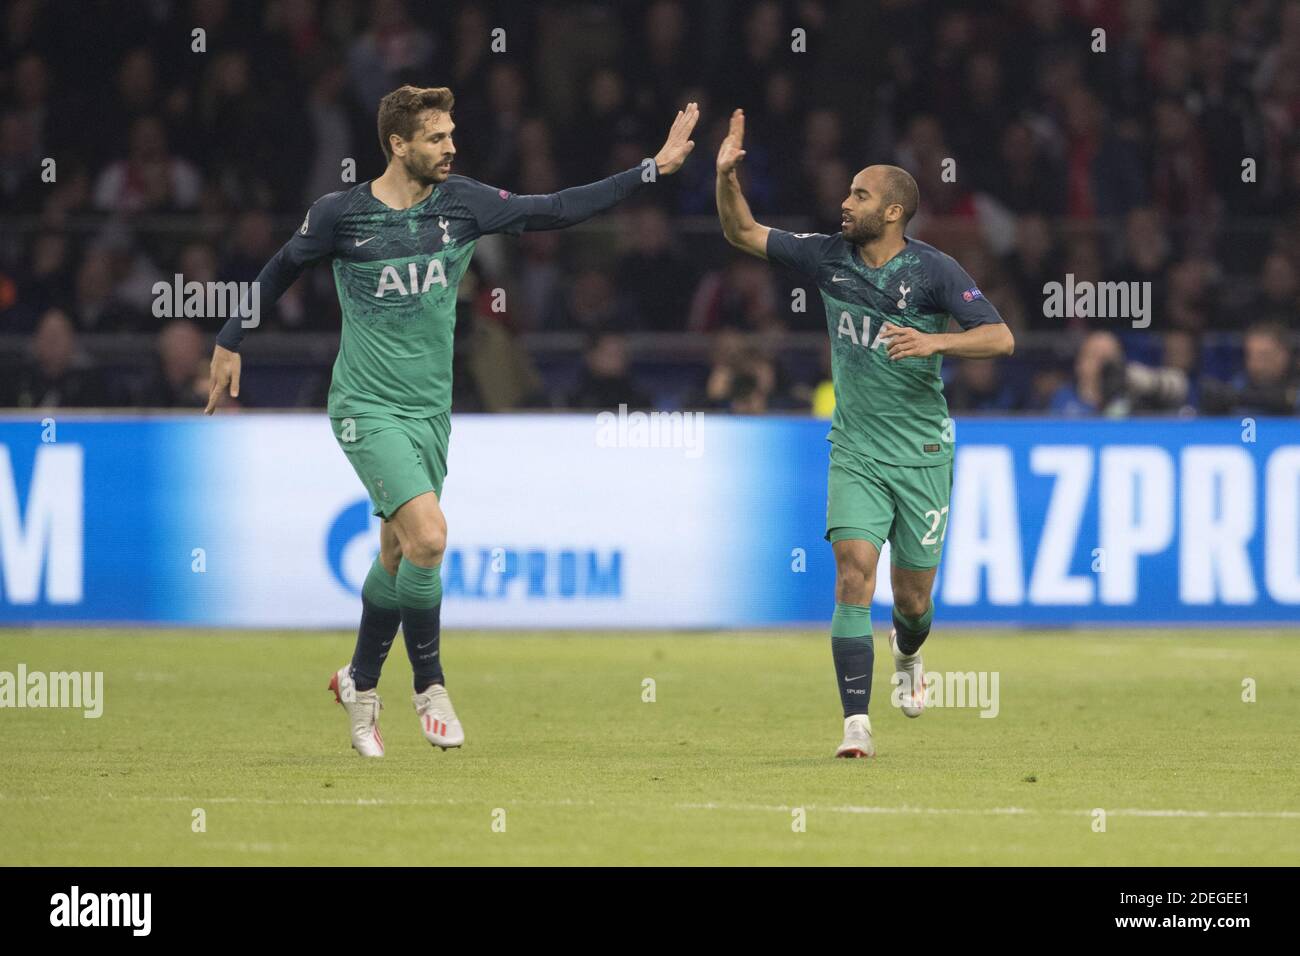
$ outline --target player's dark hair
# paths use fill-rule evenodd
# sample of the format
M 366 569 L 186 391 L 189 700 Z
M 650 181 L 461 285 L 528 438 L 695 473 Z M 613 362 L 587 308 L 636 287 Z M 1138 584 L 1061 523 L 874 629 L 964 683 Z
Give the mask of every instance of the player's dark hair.
M 392 153 L 389 137 L 395 133 L 404 140 L 411 140 L 418 130 L 420 113 L 431 110 L 450 112 L 454 105 L 454 97 L 450 89 L 445 87 L 425 88 L 404 85 L 384 96 L 379 103 L 378 114 L 378 134 L 386 162 L 392 160 Z
M 885 188 L 883 198 L 883 205 L 901 204 L 903 210 L 902 223 L 905 228 L 917 211 L 919 204 L 919 189 L 915 180 L 906 170 L 896 166 L 884 166 L 885 176 Z

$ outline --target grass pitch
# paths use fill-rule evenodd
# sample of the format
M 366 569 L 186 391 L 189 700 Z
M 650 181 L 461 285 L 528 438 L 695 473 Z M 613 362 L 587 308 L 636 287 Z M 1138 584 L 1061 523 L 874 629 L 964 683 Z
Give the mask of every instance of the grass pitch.
M 865 762 L 831 759 L 842 730 L 827 637 L 822 633 L 450 633 L 443 641 L 451 691 L 468 736 L 463 750 L 440 752 L 423 741 L 410 702 L 410 672 L 399 637 L 380 686 L 387 757 L 367 762 L 350 751 L 344 714 L 325 687 L 331 672 L 351 656 L 352 634 L 109 630 L 0 631 L 0 671 L 104 671 L 104 714 L 95 720 L 70 710 L 0 709 L 0 864 L 123 865 L 832 864 L 866 866 L 949 864 L 1300 864 L 1300 794 L 1296 731 L 1300 724 L 1300 633 L 1279 631 L 981 632 L 939 629 L 925 647 L 927 671 L 999 671 L 1000 712 L 990 720 L 974 709 L 933 709 L 911 721 L 889 705 L 891 663 L 885 634 L 878 634 L 872 714 L 879 757 Z M 1244 679 L 1256 681 L 1257 702 L 1242 702 Z M 1094 831 L 1094 809 L 1107 810 L 1104 833 Z M 655 702 L 643 702 L 645 678 L 654 679 Z M 196 809 L 204 811 L 206 832 L 195 832 Z

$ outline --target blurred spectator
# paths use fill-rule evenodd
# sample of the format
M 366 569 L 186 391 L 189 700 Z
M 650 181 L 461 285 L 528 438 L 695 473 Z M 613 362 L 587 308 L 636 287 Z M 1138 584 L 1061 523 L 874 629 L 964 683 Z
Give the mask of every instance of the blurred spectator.
M 1194 412 L 1199 402 L 1199 381 L 1201 377 L 1201 351 L 1199 345 L 1199 337 L 1193 332 L 1185 330 L 1173 330 L 1163 335 L 1162 365 L 1179 373 L 1187 384 L 1187 394 L 1183 403 L 1178 409 L 1182 414 L 1190 414 Z
M 518 307 L 515 311 L 519 329 L 552 331 L 563 326 L 565 311 L 565 286 L 567 281 L 558 258 L 561 241 L 559 231 L 542 231 L 524 234 L 519 240 L 521 262 L 518 271 Z
M 158 113 L 161 107 L 157 67 L 154 56 L 146 46 L 138 46 L 126 51 L 115 74 L 114 96 L 109 98 L 103 113 L 96 119 L 99 124 L 99 134 L 106 145 L 114 142 L 139 119 Z
M 69 292 L 73 282 L 70 245 L 65 235 L 58 232 L 43 232 L 36 239 L 31 249 L 31 254 L 16 290 L 16 299 L 11 310 L 0 317 L 4 330 L 11 332 L 27 332 L 32 330 L 38 317 L 47 309 L 66 305 L 70 297 Z
M 626 220 L 629 250 L 618 264 L 618 285 L 627 302 L 627 310 L 638 327 L 648 331 L 679 331 L 685 329 L 691 285 L 694 273 L 690 263 L 680 251 L 672 233 L 670 221 L 665 211 L 659 206 L 642 206 L 631 212 Z
M 740 26 L 740 42 L 733 55 L 724 61 L 713 85 L 717 88 L 723 101 L 741 105 L 757 91 L 762 90 L 766 78 L 776 67 L 784 50 L 788 48 L 790 34 L 785 24 L 781 5 L 773 0 L 760 0 L 745 8 Z
M 88 252 L 77 272 L 72 307 L 72 318 L 81 332 L 116 332 L 137 330 L 143 326 L 143 317 L 124 304 L 115 292 L 116 282 L 114 256 L 104 248 L 97 248 Z
M 480 270 L 472 261 L 458 289 L 457 313 L 453 365 L 453 403 L 456 410 L 497 412 L 546 405 L 541 379 L 532 361 L 513 332 L 511 313 L 498 310 L 510 300 L 498 297 L 495 290 L 484 281 Z
M 1276 323 L 1294 332 L 1300 331 L 1300 275 L 1293 260 L 1282 252 L 1274 252 L 1265 258 L 1262 265 L 1258 293 L 1250 297 L 1245 307 L 1233 311 L 1238 327 L 1244 326 L 1253 321 L 1263 321 Z
M 360 109 L 373 112 L 385 94 L 406 82 L 428 85 L 428 69 L 432 61 L 435 45 L 431 34 L 414 23 L 407 5 L 401 0 L 375 0 L 365 8 L 369 16 L 369 27 L 355 39 L 348 53 L 347 60 L 353 94 Z
M 0 404 L 23 408 L 81 407 L 85 408 L 106 407 L 114 404 L 102 373 L 91 365 L 78 348 L 75 328 L 65 313 L 57 309 L 50 309 L 43 314 L 30 341 L 29 360 L 14 376 L 0 395 Z
M 709 370 L 702 391 L 690 398 L 687 404 L 699 408 L 720 408 L 731 390 L 734 367 L 745 347 L 744 337 L 735 328 L 723 328 L 713 335 Z
M 1119 264 L 1117 278 L 1123 281 L 1152 282 L 1158 300 L 1163 298 L 1163 273 L 1174 254 L 1161 215 L 1155 208 L 1147 207 L 1132 210 L 1125 218 L 1122 251 L 1123 259 Z
M 776 408 L 789 408 L 791 403 L 780 394 L 778 368 L 766 354 L 734 329 L 725 329 L 715 337 L 712 360 L 703 394 L 696 396 L 688 403 L 697 407 L 718 409 L 740 414 L 761 414 Z
M 137 404 L 151 408 L 199 408 L 205 406 L 208 398 L 208 360 L 211 352 L 210 337 L 202 332 L 194 322 L 186 319 L 176 319 L 168 322 L 157 337 L 157 366 L 153 374 L 140 391 Z
M 1055 247 L 1050 225 L 1044 216 L 1033 214 L 1021 216 L 1017 221 L 1015 248 L 1005 261 L 1004 267 L 1031 330 L 1059 329 L 1059 320 L 1044 318 L 1044 287 L 1048 282 L 1063 282 L 1064 272 L 1059 252 Z
M 1208 207 L 1210 192 L 1209 160 L 1200 134 L 1188 109 L 1176 99 L 1167 98 L 1155 106 L 1155 160 L 1152 176 L 1152 197 L 1157 207 L 1168 217 L 1206 216 L 1210 211 Z M 1166 58 L 1172 52 L 1166 48 Z
M 1189 258 L 1172 266 L 1168 272 L 1167 299 L 1164 310 L 1160 310 L 1158 300 L 1153 303 L 1157 311 L 1165 311 L 1167 318 L 1167 324 L 1174 328 L 1200 332 L 1215 323 L 1220 311 L 1217 307 L 1216 294 L 1219 277 L 1217 263 L 1205 258 Z
M 1261 322 L 1250 327 L 1243 338 L 1244 371 L 1228 385 L 1207 382 L 1203 387 L 1203 409 L 1211 413 L 1242 415 L 1294 415 L 1297 410 L 1297 380 L 1293 350 L 1282 325 L 1271 322 Z
M 30 213 L 36 211 L 41 196 L 39 174 L 41 156 L 37 144 L 36 131 L 31 118 L 14 111 L 0 113 L 0 198 L 6 211 Z
M 1121 215 L 1143 202 L 1148 193 L 1140 152 L 1133 142 L 1117 132 L 1118 128 L 1107 122 L 1104 108 L 1093 92 L 1076 85 L 1061 96 L 1065 109 L 1066 169 L 1066 214 L 1076 218 Z
M 101 210 L 119 213 L 130 213 L 192 209 L 198 202 L 201 180 L 198 170 L 190 162 L 170 155 L 165 127 L 157 117 L 147 116 L 136 120 L 131 127 L 129 137 L 129 152 L 127 158 L 114 162 L 101 175 L 94 186 L 94 205 Z
M 267 262 L 278 250 L 281 244 L 289 239 L 289 233 L 279 235 L 271 218 L 265 212 L 251 211 L 241 215 L 237 221 L 223 271 L 223 278 L 238 281 L 254 281 Z
M 782 368 L 816 371 L 825 319 L 813 285 L 755 259 L 738 259 L 717 233 L 712 160 L 734 107 L 747 110 L 746 194 L 760 221 L 795 231 L 835 231 L 848 180 L 859 167 L 893 159 L 917 173 L 923 210 L 910 231 L 960 259 L 1017 332 L 1014 407 L 1154 411 L 1283 408 L 1260 352 L 1274 337 L 1241 332 L 1253 323 L 1282 325 L 1294 350 L 1300 316 L 1300 2 L 1080 0 L 967 5 L 914 0 L 862 5 L 768 0 L 751 5 L 522 3 L 440 5 L 411 0 L 167 0 L 146 4 L 76 4 L 9 0 L 0 33 L 0 364 L 27 367 L 29 336 L 50 309 L 63 309 L 116 395 L 143 375 L 119 359 L 118 333 L 159 334 L 148 294 L 156 277 L 252 281 L 321 194 L 346 187 L 341 161 L 355 158 L 359 182 L 381 170 L 373 117 L 378 98 L 402 82 L 450 85 L 456 96 L 458 172 L 518 192 L 549 192 L 631 166 L 656 148 L 674 111 L 693 98 L 705 108 L 692 160 L 614 216 L 577 229 L 481 243 L 477 258 L 509 296 L 509 315 L 482 308 L 483 288 L 467 299 L 457 337 L 457 407 L 494 408 L 561 403 L 587 357 L 581 348 L 544 344 L 541 380 L 518 333 L 681 332 L 652 391 L 666 396 L 699 369 L 689 334 L 803 332 L 727 375 L 757 384 L 737 407 L 826 404 L 827 390 L 787 388 Z M 1044 319 L 1042 286 L 1071 274 L 1078 281 L 1151 282 L 1152 328 L 1123 331 L 1127 355 L 1081 383 L 1053 333 L 1087 334 L 1088 319 Z M 310 269 L 266 318 L 277 331 L 317 332 L 286 375 L 302 377 L 275 393 L 320 400 L 340 315 L 329 268 Z M 987 366 L 952 363 L 950 398 L 975 408 L 1004 403 Z M 1106 55 L 1087 52 L 1094 27 L 1108 31 Z M 206 30 L 207 53 L 189 52 L 194 27 Z M 808 53 L 791 49 L 793 26 L 807 30 Z M 858 37 L 885 38 L 864 62 Z M 790 310 L 794 288 L 811 294 L 802 313 Z
M 342 179 L 342 163 L 344 159 L 358 157 L 352 138 L 350 115 L 344 99 L 346 75 L 342 67 L 335 62 L 322 65 L 313 83 L 307 108 L 311 145 L 305 150 L 311 167 L 305 178 L 302 202 L 304 209 L 321 196 L 346 186 Z
M 487 70 L 485 124 L 477 134 L 482 140 L 471 145 L 480 159 L 473 173 L 475 178 L 488 183 L 508 186 L 526 192 L 536 192 L 537 188 L 520 184 L 525 159 L 554 163 L 550 156 L 522 156 L 519 142 L 519 131 L 525 119 L 527 84 L 518 65 L 512 62 L 495 62 Z M 573 143 L 575 149 L 581 144 Z
M 44 58 L 35 52 L 30 52 L 18 58 L 13 68 L 12 78 L 13 106 L 16 115 L 29 133 L 33 159 L 48 154 L 51 144 L 51 126 L 59 118 L 51 113 L 49 98 L 50 87 L 48 66 Z
M 753 349 L 744 351 L 733 368 L 725 398 L 727 410 L 732 413 L 756 415 L 765 413 L 775 406 L 774 400 L 777 390 L 777 370 L 770 358 Z
M 949 407 L 952 411 L 969 412 L 989 412 L 1010 410 L 1018 404 L 1011 378 L 1006 375 L 1001 363 L 990 359 L 964 359 L 956 362 L 956 371 L 952 381 L 946 385 L 945 390 Z
M 691 304 L 688 325 L 691 330 L 708 332 L 725 327 L 742 328 L 752 331 L 770 330 L 781 326 L 774 293 L 771 267 L 751 257 L 741 256 L 732 258 L 725 270 L 708 273 L 697 289 Z
M 230 200 L 243 207 L 274 205 L 274 195 L 285 195 L 302 184 L 303 168 L 309 163 L 311 100 L 305 95 L 288 110 L 254 84 L 254 67 L 245 51 L 237 49 L 214 52 L 197 95 L 195 143 L 211 166 L 215 183 Z
M 699 79 L 700 63 L 698 57 L 696 31 L 692 29 L 682 4 L 676 0 L 654 0 L 647 8 L 639 38 L 642 44 L 629 75 L 634 85 L 635 105 L 641 115 L 649 117 L 671 116 L 679 109 L 678 94 L 682 88 L 694 85 Z
M 629 325 L 628 318 L 620 309 L 613 282 L 608 275 L 598 269 L 587 269 L 578 274 L 572 282 L 567 305 L 568 327 L 573 330 L 591 333 L 603 331 L 625 331 Z
M 1060 215 L 1064 209 L 1065 200 L 1063 172 L 1048 154 L 1045 144 L 1029 123 L 1018 120 L 1006 126 L 999 147 L 1000 165 L 984 174 L 988 177 L 987 189 L 1007 207 L 1017 213 L 1037 213 L 1041 215 Z M 981 144 L 980 151 L 987 149 L 987 145 Z
M 625 340 L 621 335 L 603 332 L 592 337 L 585 352 L 583 365 L 576 388 L 569 396 L 567 405 L 575 409 L 616 409 L 621 403 L 633 408 L 650 406 L 650 399 L 637 385 L 630 373 Z

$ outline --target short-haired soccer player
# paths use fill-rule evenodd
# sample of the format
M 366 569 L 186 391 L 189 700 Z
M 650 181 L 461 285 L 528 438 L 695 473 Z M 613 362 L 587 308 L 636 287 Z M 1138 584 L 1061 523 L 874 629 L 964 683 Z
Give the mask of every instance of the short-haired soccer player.
M 780 263 L 815 282 L 824 301 L 831 344 L 835 406 L 832 419 L 826 533 L 836 560 L 836 594 L 831 627 L 832 651 L 844 717 L 844 737 L 835 756 L 868 757 L 876 754 L 868 715 L 874 655 L 870 610 L 878 558 L 885 541 L 890 541 L 894 608 L 890 644 L 906 716 L 919 717 L 926 698 L 920 649 L 930 631 L 933 609 L 931 594 L 946 531 L 952 481 L 953 433 L 940 378 L 941 355 L 978 359 L 1012 354 L 1014 339 L 997 312 L 954 258 L 904 234 L 920 200 L 916 182 L 903 168 L 872 165 L 855 174 L 842 205 L 841 231 L 836 235 L 791 233 L 757 224 L 742 193 L 736 170 L 743 157 L 744 113 L 736 109 L 717 158 L 716 201 L 727 241 L 748 253 Z M 947 333 L 950 318 L 964 331 Z
M 382 517 L 379 553 L 364 582 L 359 632 L 352 662 L 335 672 L 329 685 L 350 716 L 352 746 L 363 756 L 382 757 L 377 682 L 400 624 L 414 673 L 414 704 L 425 738 L 443 749 L 462 746 L 465 736 L 447 693 L 440 652 L 441 565 L 448 529 L 439 501 L 446 475 L 451 406 L 453 334 L 458 285 L 481 235 L 565 228 L 612 207 L 649 182 L 679 169 L 695 144 L 689 138 L 699 116 L 694 102 L 677 114 L 663 147 L 654 158 L 598 182 L 545 195 L 517 195 L 453 173 L 453 95 L 449 89 L 404 86 L 386 95 L 379 104 L 378 133 L 388 167 L 378 178 L 317 199 L 298 230 L 258 275 L 260 303 L 273 304 L 311 262 L 330 258 L 342 313 L 341 341 L 327 402 L 335 437 L 368 492 L 375 514 Z M 228 388 L 233 397 L 239 392 L 241 321 L 234 317 L 220 331 L 212 360 L 208 415 Z

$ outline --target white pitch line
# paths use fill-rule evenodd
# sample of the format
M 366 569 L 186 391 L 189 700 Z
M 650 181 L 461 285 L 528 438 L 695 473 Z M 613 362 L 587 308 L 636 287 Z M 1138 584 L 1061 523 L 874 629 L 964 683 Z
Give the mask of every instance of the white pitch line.
M 125 802 L 176 803 L 199 807 L 206 805 L 293 806 L 387 807 L 483 806 L 494 801 L 458 799 L 316 798 L 283 799 L 248 797 L 198 797 L 107 794 L 94 796 L 90 799 Z M 822 806 L 807 804 L 800 806 L 802 810 L 846 814 L 953 816 L 1012 816 L 1023 815 L 1091 816 L 1094 810 L 1041 810 L 1019 807 L 971 808 L 938 808 L 934 807 L 849 805 Z M 1158 809 L 1123 808 L 1103 808 L 1108 816 L 1159 818 L 1226 819 L 1300 819 L 1300 811 L 1273 811 Z M 540 801 L 507 799 L 499 802 L 513 807 L 579 807 L 661 809 L 662 805 L 589 800 Z M 672 808 L 679 810 L 717 810 L 733 812 L 791 812 L 796 806 L 706 802 L 674 804 Z M 76 800 L 72 796 L 0 794 L 0 802 L 42 802 Z
M 1145 817 L 1233 818 L 1300 819 L 1300 811 L 1218 811 L 1172 810 L 1118 809 L 1106 811 L 1110 815 Z
M 1094 810 L 1038 810 L 1030 808 L 1010 807 L 973 809 L 969 808 L 940 808 L 905 806 L 894 807 L 850 805 L 824 807 L 810 804 L 800 807 L 806 811 L 852 814 L 984 816 L 1043 815 L 1091 816 Z M 1121 816 L 1167 818 L 1245 818 L 1268 819 L 1300 819 L 1300 811 L 1216 811 L 1173 809 L 1112 809 L 1101 808 L 1110 816 Z M 753 812 L 791 812 L 795 806 L 743 804 L 696 803 L 692 804 L 677 804 L 675 808 Z
M 382 807 L 387 806 L 430 807 L 441 806 L 485 806 L 493 801 L 487 800 L 471 800 L 454 798 L 432 799 L 340 798 L 316 798 L 282 799 L 247 797 L 201 797 L 146 795 L 122 795 L 106 794 L 84 798 L 100 802 L 106 801 L 156 803 L 176 803 L 199 807 L 210 805 Z M 601 805 L 596 801 L 567 799 L 555 801 L 504 800 L 506 806 L 564 807 Z M 0 802 L 45 802 L 78 800 L 83 798 L 70 796 L 9 794 L 0 794 Z

